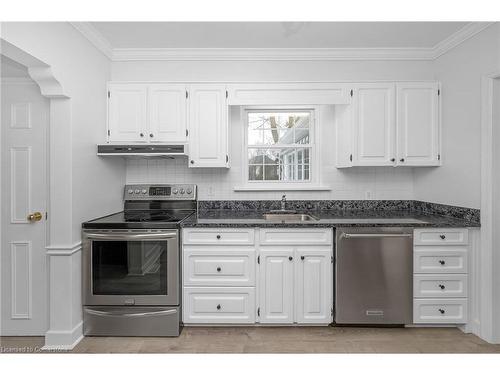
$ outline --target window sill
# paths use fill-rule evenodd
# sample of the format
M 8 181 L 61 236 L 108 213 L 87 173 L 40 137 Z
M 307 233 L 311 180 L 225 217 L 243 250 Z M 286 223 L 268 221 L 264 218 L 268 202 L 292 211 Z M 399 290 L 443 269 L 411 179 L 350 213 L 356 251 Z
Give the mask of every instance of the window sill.
M 236 186 L 232 189 L 235 191 L 329 191 L 332 189 L 328 186 L 290 186 L 281 185 L 277 186 Z

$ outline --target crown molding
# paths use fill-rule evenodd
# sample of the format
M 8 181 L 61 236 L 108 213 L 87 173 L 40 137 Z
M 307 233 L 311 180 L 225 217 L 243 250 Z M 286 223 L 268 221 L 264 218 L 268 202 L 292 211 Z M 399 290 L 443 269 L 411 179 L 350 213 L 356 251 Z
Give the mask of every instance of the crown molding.
M 87 38 L 92 44 L 112 61 L 118 62 L 133 61 L 328 61 L 363 60 L 423 60 L 432 61 L 449 51 L 493 24 L 495 22 L 471 22 L 447 38 L 431 48 L 112 48 L 109 42 L 88 22 L 72 22 L 71 24 Z
M 461 29 L 456 32 L 433 47 L 433 59 L 436 59 L 449 51 L 472 37 L 495 23 L 496 22 L 470 22 Z
M 102 53 L 111 60 L 113 60 L 113 49 L 111 45 L 107 39 L 93 26 L 88 22 L 68 22 L 78 31 L 98 49 Z

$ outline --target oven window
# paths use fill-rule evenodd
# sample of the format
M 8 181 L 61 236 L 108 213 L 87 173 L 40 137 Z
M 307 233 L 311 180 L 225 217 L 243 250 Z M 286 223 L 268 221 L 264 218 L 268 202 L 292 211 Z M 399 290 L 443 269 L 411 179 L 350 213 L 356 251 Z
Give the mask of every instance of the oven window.
M 167 295 L 167 241 L 93 241 L 92 250 L 92 269 L 93 295 Z

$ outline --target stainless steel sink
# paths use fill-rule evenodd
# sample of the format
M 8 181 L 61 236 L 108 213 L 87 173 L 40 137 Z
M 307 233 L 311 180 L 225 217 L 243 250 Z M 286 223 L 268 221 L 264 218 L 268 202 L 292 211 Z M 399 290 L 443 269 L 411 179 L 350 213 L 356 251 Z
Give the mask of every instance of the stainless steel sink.
M 319 219 L 309 214 L 291 213 L 267 213 L 263 215 L 263 216 L 265 220 L 274 221 L 295 221 L 297 222 L 316 221 Z

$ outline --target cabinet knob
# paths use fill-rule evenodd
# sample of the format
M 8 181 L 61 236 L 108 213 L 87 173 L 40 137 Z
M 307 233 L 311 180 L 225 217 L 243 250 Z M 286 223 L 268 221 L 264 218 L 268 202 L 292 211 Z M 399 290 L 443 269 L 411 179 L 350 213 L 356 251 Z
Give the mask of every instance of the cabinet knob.
M 444 240 L 446 237 L 444 234 L 441 234 L 439 237 Z
M 149 135 L 152 139 L 154 137 L 153 133 L 150 133 Z
M 221 239 L 221 235 L 217 235 L 216 237 L 217 239 Z
M 288 259 L 290 260 L 288 261 L 290 261 L 294 260 L 293 259 L 292 255 L 291 257 L 290 255 Z
M 441 265 L 445 265 L 445 261 L 443 260 L 439 260 L 439 262 Z
M 406 159 L 402 158 L 401 157 L 400 162 L 404 162 L 405 160 Z
M 445 289 L 445 285 L 441 284 L 438 285 L 441 290 L 444 290 Z
M 140 137 L 144 137 L 144 134 L 142 133 L 140 133 Z
M 391 158 L 390 160 L 391 162 L 395 162 L 396 159 L 395 158 Z
M 216 268 L 217 272 L 221 272 L 221 267 L 218 267 Z
M 300 257 L 302 261 L 303 259 L 304 261 L 305 257 L 303 255 Z
M 196 162 L 194 160 L 190 160 L 190 163 L 193 164 Z
M 221 309 L 221 305 L 219 304 L 216 306 L 217 310 L 220 310 Z
M 445 310 L 443 309 L 438 309 L 438 311 L 442 314 L 446 313 L 445 312 Z

